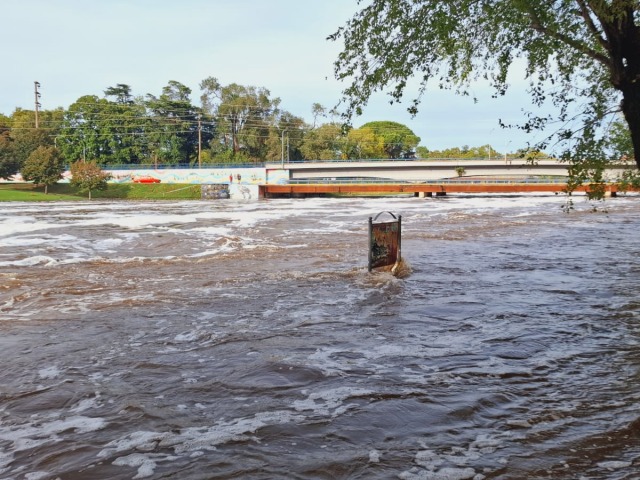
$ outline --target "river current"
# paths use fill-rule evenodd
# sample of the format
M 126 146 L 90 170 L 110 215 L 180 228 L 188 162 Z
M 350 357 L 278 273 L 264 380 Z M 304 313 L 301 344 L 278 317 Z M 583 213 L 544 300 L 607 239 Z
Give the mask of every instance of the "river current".
M 594 213 L 591 205 L 579 197 L 571 214 L 562 212 L 562 196 L 468 196 L 439 198 L 329 198 L 234 201 L 27 203 L 0 203 L 0 479 L 401 479 L 405 480 L 522 479 L 639 479 L 640 473 L 640 197 L 611 198 Z M 385 210 L 402 215 L 402 251 L 406 264 L 399 278 L 384 272 L 367 273 L 367 218 Z

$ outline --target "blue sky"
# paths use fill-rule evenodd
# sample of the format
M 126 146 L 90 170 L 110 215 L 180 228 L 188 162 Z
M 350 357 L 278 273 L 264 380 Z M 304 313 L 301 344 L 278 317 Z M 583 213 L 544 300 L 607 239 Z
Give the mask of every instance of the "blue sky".
M 40 81 L 42 109 L 67 107 L 82 95 L 103 95 L 105 88 L 121 83 L 130 85 L 135 95 L 160 94 L 163 87 L 172 79 L 192 88 L 192 103 L 199 105 L 199 82 L 210 76 L 217 77 L 223 85 L 234 83 L 267 88 L 273 97 L 279 97 L 283 109 L 312 122 L 311 105 L 316 102 L 330 108 L 336 104 L 344 87 L 333 77 L 333 63 L 340 50 L 340 44 L 325 39 L 359 9 L 355 0 L 182 0 L 23 0 L 3 2 L 0 23 L 0 41 L 3 46 L 4 67 L 0 79 L 0 112 L 8 116 L 15 108 L 34 109 L 34 81 Z M 430 90 L 424 98 L 419 114 L 414 119 L 406 111 L 410 98 L 408 93 L 406 104 L 390 105 L 384 93 L 373 97 L 362 116 L 353 120 L 356 127 L 368 121 L 391 120 L 405 124 L 421 137 L 421 144 L 431 149 L 490 144 L 499 151 L 511 151 L 539 140 L 540 136 L 528 136 L 517 130 L 503 130 L 498 119 L 513 123 L 522 119 L 522 109 L 529 105 L 522 79 L 514 75 L 512 91 L 504 98 L 492 99 L 490 90 L 482 85 L 472 86 L 478 102 L 435 89 Z

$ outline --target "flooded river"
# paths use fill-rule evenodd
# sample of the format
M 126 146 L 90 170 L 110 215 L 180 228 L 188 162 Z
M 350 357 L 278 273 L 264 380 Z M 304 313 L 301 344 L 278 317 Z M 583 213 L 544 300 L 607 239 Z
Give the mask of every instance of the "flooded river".
M 640 197 L 607 199 L 607 212 L 595 212 L 580 198 L 573 213 L 562 213 L 563 197 L 533 196 L 455 196 L 435 199 L 397 198 L 288 199 L 251 202 L 156 202 L 2 203 L 0 211 L 0 479 L 406 479 L 640 479 Z M 403 255 L 408 265 L 402 278 L 367 271 L 367 219 L 384 210 L 403 215 Z

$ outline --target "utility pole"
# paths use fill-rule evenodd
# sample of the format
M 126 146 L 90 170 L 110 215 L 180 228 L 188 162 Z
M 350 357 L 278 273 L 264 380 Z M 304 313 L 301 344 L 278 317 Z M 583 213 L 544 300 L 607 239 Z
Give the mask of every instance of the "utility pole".
M 201 167 L 201 146 L 202 134 L 201 119 L 201 115 L 198 115 L 198 165 L 200 169 Z
M 38 90 L 39 86 L 40 88 L 40 84 L 38 81 L 34 81 L 35 99 L 35 128 L 38 129 L 39 127 L 39 116 L 38 118 L 40 104 L 39 99 L 41 95 Z
M 284 169 L 284 135 L 286 131 L 287 133 L 287 129 L 284 129 L 281 134 L 281 142 L 282 146 L 281 157 L 282 164 L 281 168 Z

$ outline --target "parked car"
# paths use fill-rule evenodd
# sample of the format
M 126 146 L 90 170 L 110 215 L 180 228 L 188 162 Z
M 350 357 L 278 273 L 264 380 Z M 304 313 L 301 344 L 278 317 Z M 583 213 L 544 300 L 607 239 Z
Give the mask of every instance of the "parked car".
M 160 179 L 150 176 L 137 176 L 139 177 L 134 177 L 133 182 L 136 183 L 160 183 L 161 181 Z

